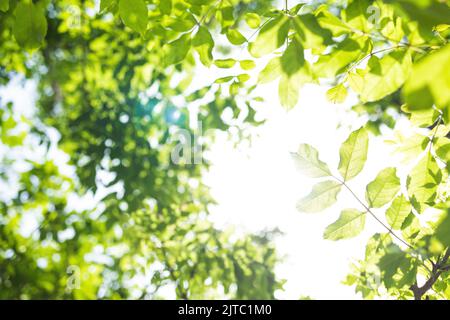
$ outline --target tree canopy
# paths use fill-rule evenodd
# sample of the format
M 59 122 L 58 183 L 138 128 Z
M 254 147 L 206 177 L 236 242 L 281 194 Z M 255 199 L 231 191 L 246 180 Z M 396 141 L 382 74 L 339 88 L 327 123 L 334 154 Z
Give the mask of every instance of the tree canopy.
M 160 288 L 174 286 L 178 298 L 228 297 L 270 299 L 283 282 L 273 274 L 277 259 L 271 233 L 237 236 L 230 231 L 216 229 L 208 219 L 208 204 L 213 202 L 201 178 L 209 163 L 174 163 L 170 159 L 179 130 L 203 138 L 201 147 L 207 149 L 215 137 L 209 130 L 236 131 L 244 139 L 247 125 L 258 126 L 257 108 L 264 100 L 254 93 L 258 85 L 277 81 L 279 103 L 287 109 L 297 107 L 301 87 L 308 82 L 329 86 L 327 99 L 339 105 L 351 94 L 359 98 L 353 110 L 368 122 L 350 134 L 340 147 L 338 168 L 328 165 L 313 146 L 303 143 L 292 157 L 306 176 L 321 179 L 297 205 L 300 212 L 317 213 L 337 202 L 341 192 L 349 192 L 355 197 L 355 207 L 343 210 L 339 219 L 325 229 L 324 239 L 339 240 L 357 236 L 363 230 L 367 219 L 375 219 L 387 232 L 374 235 L 367 244 L 365 259 L 353 266 L 346 281 L 366 298 L 381 296 L 440 299 L 450 297 L 450 211 L 449 207 L 450 117 L 450 1 L 427 0 L 375 1 L 364 0 L 316 1 L 186 0 L 0 0 L 0 81 L 4 87 L 20 76 L 37 85 L 36 109 L 31 117 L 18 116 L 13 105 L 1 102 L 1 179 L 18 188 L 1 199 L 0 249 L 0 298 L 158 298 Z M 411 168 L 405 180 L 400 178 L 395 167 L 386 167 L 368 183 L 363 199 L 352 190 L 351 182 L 364 168 L 372 135 L 382 135 L 385 127 L 393 129 L 398 117 L 408 117 L 417 134 L 390 142 Z M 93 208 L 81 209 L 70 205 L 70 199 L 81 202 L 90 195 L 101 195 Z M 70 265 L 81 275 L 80 290 L 67 290 L 67 282 L 76 279 L 66 271 Z M 33 217 L 38 227 L 27 235 L 21 226 L 26 217 Z M 54 158 L 57 152 L 67 157 L 68 174 Z M 199 69 L 206 70 L 207 78 L 197 77 Z M 192 124 L 193 119 L 202 123 L 202 131 Z M 220 69 L 220 78 L 210 71 Z

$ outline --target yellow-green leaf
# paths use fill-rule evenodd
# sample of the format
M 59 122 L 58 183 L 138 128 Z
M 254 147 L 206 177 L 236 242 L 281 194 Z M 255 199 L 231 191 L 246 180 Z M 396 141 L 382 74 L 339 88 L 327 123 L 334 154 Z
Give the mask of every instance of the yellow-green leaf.
M 433 203 L 436 198 L 438 184 L 441 182 L 442 176 L 441 170 L 431 152 L 428 152 L 417 164 L 410 173 L 407 179 L 407 186 L 408 194 L 415 208 L 420 212 L 424 209 L 423 204 Z
M 367 73 L 363 77 L 363 88 L 360 94 L 360 98 L 365 102 L 375 101 L 381 99 L 390 94 L 398 90 L 408 78 L 410 74 L 412 65 L 411 54 L 407 51 L 395 51 L 386 55 L 380 59 L 374 56 L 369 60 Z
M 244 17 L 246 22 L 249 27 L 255 29 L 259 27 L 261 20 L 259 15 L 255 13 L 246 13 Z
M 368 134 L 364 128 L 361 128 L 351 133 L 347 140 L 341 145 L 340 152 L 340 161 L 338 169 L 342 176 L 344 181 L 348 181 L 360 173 L 363 168 L 367 158 L 368 144 Z
M 44 10 L 41 6 L 35 4 L 31 2 L 19 2 L 16 7 L 15 12 L 15 19 L 13 27 L 13 34 L 20 46 L 26 49 L 35 49 L 41 46 L 45 38 L 47 31 L 47 22 L 45 17 Z
M 404 87 L 403 92 L 406 102 L 411 109 L 424 109 L 431 108 L 433 104 L 441 108 L 450 105 L 450 71 L 450 44 L 447 44 L 446 46 L 428 55 L 415 64 L 413 70 Z
M 255 57 L 260 57 L 266 54 L 271 53 L 282 45 L 286 40 L 289 28 L 289 21 L 287 16 L 281 14 L 274 18 L 262 27 L 255 41 L 249 45 L 249 52 Z
M 344 102 L 347 96 L 347 90 L 342 82 L 336 86 L 328 90 L 326 95 L 328 100 L 333 103 L 340 103 Z
M 396 174 L 396 168 L 386 168 L 381 171 L 372 182 L 369 183 L 366 188 L 366 199 L 368 203 L 370 208 L 377 208 L 381 207 L 389 202 L 393 199 L 400 189 L 400 181 Z
M 210 66 L 213 59 L 212 53 L 214 46 L 214 41 L 210 33 L 207 28 L 201 26 L 192 40 L 192 44 L 199 55 L 200 60 L 202 64 L 208 67 Z
M 331 240 L 339 240 L 352 238 L 358 235 L 363 231 L 365 224 L 365 213 L 359 211 L 355 209 L 344 209 L 341 213 L 340 217 L 333 223 L 327 227 L 323 235 L 324 239 Z
M 314 213 L 319 212 L 329 207 L 334 204 L 337 200 L 337 195 L 339 194 L 342 185 L 340 183 L 333 181 L 323 181 L 313 186 L 311 193 L 299 201 L 297 205 L 297 209 L 302 212 L 310 213 Z
M 326 163 L 322 162 L 319 158 L 318 151 L 313 147 L 307 144 L 301 144 L 298 149 L 297 153 L 292 154 L 294 160 L 297 168 L 304 174 L 309 177 L 314 178 L 329 176 L 331 176 L 331 173 Z
M 401 229 L 403 223 L 409 214 L 411 213 L 412 207 L 409 201 L 402 195 L 394 199 L 391 205 L 386 212 L 386 217 L 387 221 L 391 227 L 395 230 Z
M 148 18 L 148 12 L 146 4 L 144 0 L 120 0 L 119 5 L 119 14 L 123 22 L 126 26 L 139 33 L 144 34 L 147 28 Z

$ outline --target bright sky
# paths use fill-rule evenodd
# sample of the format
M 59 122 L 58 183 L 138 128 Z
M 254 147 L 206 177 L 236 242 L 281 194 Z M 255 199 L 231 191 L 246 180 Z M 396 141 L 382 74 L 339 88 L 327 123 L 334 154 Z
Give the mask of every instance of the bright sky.
M 210 155 L 213 165 L 207 177 L 207 182 L 211 187 L 213 197 L 217 200 L 218 205 L 212 208 L 213 220 L 220 226 L 236 225 L 242 231 L 257 231 L 267 228 L 278 228 L 285 233 L 277 239 L 277 249 L 280 255 L 286 257 L 276 271 L 279 277 L 287 280 L 284 291 L 277 293 L 277 298 L 297 299 L 301 296 L 308 296 L 318 299 L 356 299 L 361 297 L 354 293 L 354 289 L 341 283 L 348 272 L 351 261 L 364 255 L 365 243 L 374 231 L 385 232 L 372 218 L 367 218 L 365 232 L 357 238 L 335 242 L 321 239 L 324 229 L 338 218 L 341 209 L 348 208 L 362 209 L 351 195 L 343 189 L 338 199 L 338 204 L 321 213 L 311 214 L 300 213 L 296 209 L 296 202 L 308 193 L 315 181 L 304 177 L 295 167 L 289 152 L 295 152 L 300 143 L 308 143 L 318 148 L 321 159 L 329 164 L 333 169 L 337 168 L 339 157 L 339 147 L 351 131 L 359 128 L 365 122 L 347 110 L 356 99 L 349 98 L 345 104 L 335 105 L 326 101 L 325 94 L 327 88 L 313 85 L 305 87 L 300 92 L 301 98 L 296 108 L 288 112 L 279 106 L 276 83 L 260 87 L 260 92 L 267 100 L 261 112 L 267 116 L 267 122 L 256 130 L 252 146 L 238 150 L 224 138 L 216 142 Z M 388 166 L 391 158 L 381 140 L 371 137 L 368 160 L 362 173 L 349 183 L 360 198 L 364 199 L 365 185 L 373 179 L 380 170 Z M 379 217 L 384 218 L 384 211 L 380 210 Z M 338 128 L 340 122 L 343 126 Z

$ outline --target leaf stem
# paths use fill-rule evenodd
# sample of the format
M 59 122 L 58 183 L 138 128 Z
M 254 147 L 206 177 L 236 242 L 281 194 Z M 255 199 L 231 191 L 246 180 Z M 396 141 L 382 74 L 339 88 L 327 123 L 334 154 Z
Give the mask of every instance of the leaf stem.
M 364 208 L 375 220 L 379 223 L 394 237 L 411 249 L 411 250 L 416 251 L 414 247 L 401 238 L 393 232 L 391 228 L 390 228 L 375 215 L 371 210 L 353 191 L 346 183 L 346 182 L 340 179 L 335 176 L 332 177 L 335 179 L 345 187 L 353 196 Z

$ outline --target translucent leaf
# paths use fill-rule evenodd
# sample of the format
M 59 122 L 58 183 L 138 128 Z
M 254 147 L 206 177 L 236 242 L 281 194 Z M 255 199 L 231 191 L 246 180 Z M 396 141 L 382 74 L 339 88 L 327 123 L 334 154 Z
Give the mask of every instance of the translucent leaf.
M 381 99 L 390 94 L 398 90 L 408 78 L 411 70 L 412 64 L 411 56 L 409 52 L 401 51 L 395 51 L 386 55 L 379 60 L 375 55 L 369 60 L 367 73 L 364 76 L 363 88 L 360 94 L 360 98 L 365 102 L 375 101 Z
M 395 244 L 390 244 L 386 251 L 388 252 L 379 260 L 378 265 L 382 273 L 383 282 L 387 288 L 392 288 L 395 284 L 393 279 L 399 268 L 403 266 L 410 266 L 410 261 L 406 258 L 406 254 Z
M 284 15 L 280 14 L 274 18 L 262 27 L 255 41 L 249 45 L 249 52 L 255 57 L 260 57 L 266 54 L 271 53 L 282 45 L 286 40 L 289 28 L 289 22 L 288 18 Z
M 317 16 L 318 22 L 322 27 L 327 29 L 331 31 L 333 34 L 333 36 L 340 36 L 347 33 L 351 32 L 351 27 L 349 26 L 340 19 L 328 11 L 327 10 L 325 5 L 321 5 L 323 6 L 318 9 Z
M 433 203 L 436 197 L 437 187 L 442 178 L 442 173 L 436 161 L 431 153 L 429 151 L 417 164 L 410 173 L 407 179 L 407 186 L 408 194 L 415 208 L 420 212 L 423 210 L 423 204 L 429 203 Z
M 340 103 L 344 102 L 347 96 L 347 90 L 344 85 L 343 83 L 342 83 L 328 90 L 326 94 L 328 100 L 333 103 Z
M 364 54 L 367 50 L 362 48 L 361 44 L 349 38 L 347 38 L 338 44 L 329 54 L 320 56 L 317 62 L 313 65 L 313 69 L 315 73 L 318 77 L 322 77 L 327 78 L 333 77 L 342 72 L 352 63 L 358 60 L 359 57 Z
M 192 40 L 192 44 L 199 55 L 200 60 L 202 64 L 208 67 L 210 66 L 213 59 L 212 53 L 214 46 L 214 41 L 210 33 L 207 28 L 201 26 Z
M 447 71 L 450 70 L 450 43 L 415 63 L 411 74 L 403 89 L 403 93 L 406 102 L 411 109 L 425 109 L 430 108 L 434 104 L 439 107 L 450 106 L 450 72 Z
M 254 29 L 258 28 L 261 22 L 261 20 L 258 14 L 254 13 L 246 13 L 245 16 L 245 20 L 247 24 L 249 27 Z
M 147 28 L 148 18 L 148 12 L 146 4 L 144 0 L 120 0 L 119 5 L 119 14 L 123 22 L 126 26 L 139 33 L 144 34 Z
M 391 205 L 386 212 L 386 218 L 389 225 L 395 230 L 400 230 L 405 220 L 411 212 L 412 207 L 408 199 L 407 199 L 402 195 L 394 199 Z
M 313 147 L 307 144 L 301 144 L 298 149 L 297 153 L 292 154 L 294 160 L 297 168 L 305 175 L 312 178 L 316 178 L 320 177 L 331 176 L 331 173 L 326 163 L 322 162 L 319 158 L 318 151 Z
M 404 105 L 400 108 L 406 113 L 409 113 L 409 121 L 410 119 L 412 125 L 419 127 L 429 127 L 435 122 L 439 115 L 438 111 L 432 108 L 426 109 L 413 110 L 409 109 L 408 105 Z
M 440 221 L 438 226 L 436 230 L 436 237 L 446 248 L 450 247 L 450 214 L 446 213 Z
M 247 41 L 246 39 L 238 30 L 234 29 L 229 29 L 226 34 L 227 37 L 230 42 L 231 43 L 235 45 L 240 45 L 246 42 Z
M 445 137 L 440 137 L 442 138 L 438 138 L 434 145 L 436 152 L 437 156 L 441 159 L 446 162 L 450 162 L 450 139 L 449 139 Z
M 222 68 L 231 68 L 236 64 L 236 60 L 232 59 L 218 59 L 214 61 L 214 63 L 217 67 Z
M 289 44 L 287 48 L 283 54 L 281 58 L 281 63 L 282 71 L 289 76 L 291 76 L 299 71 L 305 64 L 303 48 L 299 41 L 293 39 Z
M 13 34 L 20 46 L 26 49 L 35 49 L 41 46 L 45 38 L 47 31 L 47 23 L 43 8 L 35 4 L 31 2 L 19 2 L 16 7 L 15 12 L 15 19 L 13 27 Z
M 327 227 L 323 235 L 324 239 L 331 240 L 339 240 L 352 238 L 358 235 L 363 231 L 365 224 L 365 212 L 361 212 L 355 209 L 344 209 L 341 213 L 338 219 L 333 223 Z
M 287 76 L 288 75 L 283 74 L 280 80 L 279 85 L 279 89 L 278 91 L 281 105 L 288 109 L 292 108 L 297 104 L 299 96 L 299 91 L 301 84 L 297 82 L 297 78 L 295 75 L 291 77 Z
M 262 84 L 270 82 L 276 80 L 281 74 L 281 65 L 280 58 L 276 57 L 269 61 L 265 67 L 260 73 L 258 77 L 258 83 Z
M 342 12 L 342 17 L 346 24 L 352 28 L 360 30 L 366 32 L 370 32 L 370 26 L 369 22 L 367 18 L 369 14 L 368 9 L 371 4 L 369 0 L 350 0 L 346 8 Z
M 244 70 L 250 70 L 256 67 L 254 60 L 241 60 L 240 62 L 239 60 L 240 67 Z
M 364 128 L 361 128 L 351 133 L 347 140 L 341 145 L 340 152 L 340 161 L 338 169 L 342 176 L 344 181 L 348 181 L 360 173 L 364 166 L 365 162 L 367 158 L 368 144 L 368 134 Z
M 167 66 L 179 63 L 183 61 L 189 51 L 191 43 L 190 34 L 183 34 L 181 37 L 165 45 L 163 49 L 164 51 L 164 61 L 166 66 Z
M 337 182 L 333 181 L 323 181 L 313 186 L 311 193 L 307 196 L 299 201 L 297 205 L 297 209 L 302 212 L 310 213 L 314 213 L 319 212 L 329 207 L 334 204 L 337 200 L 337 196 L 341 189 L 341 184 Z
M 296 32 L 294 36 L 301 44 L 305 49 L 315 48 L 316 50 L 320 47 L 324 47 L 331 43 L 331 39 L 332 35 L 330 31 L 321 27 L 318 22 L 316 17 L 312 14 L 303 14 L 295 17 L 292 21 Z
M 225 83 L 230 81 L 235 77 L 233 76 L 224 76 L 226 77 L 222 77 L 215 80 L 215 83 L 220 84 Z
M 366 188 L 366 194 L 365 196 L 370 208 L 377 208 L 381 207 L 391 201 L 396 195 L 400 189 L 400 181 L 396 174 L 396 168 L 386 168 L 381 171 L 372 182 L 369 183 Z

